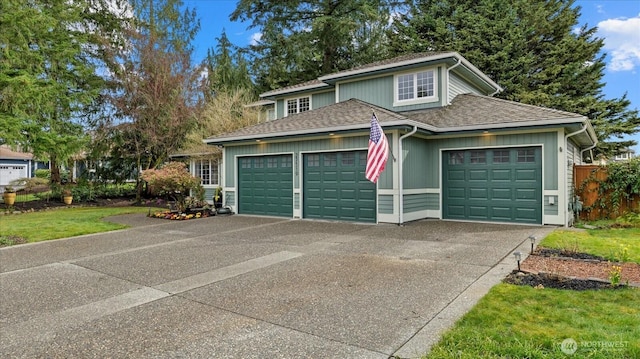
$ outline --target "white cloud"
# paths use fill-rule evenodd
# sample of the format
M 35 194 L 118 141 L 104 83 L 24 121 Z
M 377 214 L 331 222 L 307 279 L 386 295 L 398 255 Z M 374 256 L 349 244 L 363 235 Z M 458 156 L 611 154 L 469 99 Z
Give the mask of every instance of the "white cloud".
M 640 13 L 638 16 L 631 18 L 608 19 L 598 23 L 598 34 L 604 38 L 604 48 L 612 58 L 607 67 L 612 71 L 633 71 L 636 66 L 640 66 Z
M 257 32 L 257 33 L 252 34 L 250 38 L 250 45 L 257 45 L 260 41 L 263 35 L 261 32 Z

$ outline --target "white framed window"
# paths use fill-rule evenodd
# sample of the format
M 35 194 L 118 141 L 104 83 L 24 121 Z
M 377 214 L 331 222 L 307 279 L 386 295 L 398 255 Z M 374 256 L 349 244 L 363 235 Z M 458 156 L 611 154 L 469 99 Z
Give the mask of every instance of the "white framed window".
M 219 183 L 218 160 L 196 160 L 194 164 L 194 176 L 200 178 L 202 185 L 218 185 Z
M 437 91 L 437 74 L 436 69 L 428 69 L 410 73 L 406 73 L 394 75 L 394 106 L 400 106 L 423 103 L 433 102 L 438 100 Z
M 308 95 L 307 97 L 294 98 L 288 99 L 285 102 L 286 108 L 286 112 L 287 116 L 293 114 L 295 114 L 311 110 L 311 99 Z

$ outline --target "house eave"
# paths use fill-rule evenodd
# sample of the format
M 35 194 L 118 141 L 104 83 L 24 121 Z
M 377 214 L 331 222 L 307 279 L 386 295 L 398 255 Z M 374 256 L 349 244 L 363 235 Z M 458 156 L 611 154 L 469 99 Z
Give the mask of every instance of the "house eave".
M 287 138 L 300 136 L 319 135 L 333 133 L 360 131 L 368 132 L 370 129 L 370 124 L 364 122 L 363 124 L 329 127 L 291 131 L 272 133 L 256 134 L 223 138 L 215 138 L 202 140 L 209 145 L 222 145 L 235 142 L 241 142 L 263 140 L 267 140 Z M 388 121 L 380 124 L 383 129 L 389 129 L 397 127 L 411 127 L 416 126 L 426 131 L 431 132 L 435 132 L 435 127 L 413 121 L 401 120 L 399 121 Z
M 295 93 L 309 91 L 319 89 L 327 88 L 331 88 L 332 86 L 326 83 L 315 83 L 317 84 L 312 84 L 304 86 L 292 88 L 288 88 L 269 91 L 261 94 L 258 97 L 266 99 L 277 97 L 276 96 Z

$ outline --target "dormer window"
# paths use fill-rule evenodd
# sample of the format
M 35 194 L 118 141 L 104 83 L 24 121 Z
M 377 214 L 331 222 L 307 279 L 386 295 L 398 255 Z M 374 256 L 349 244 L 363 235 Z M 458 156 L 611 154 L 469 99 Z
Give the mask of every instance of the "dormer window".
M 287 110 L 286 111 L 287 115 L 295 114 L 311 110 L 310 109 L 310 97 L 306 97 L 294 98 L 286 100 L 286 106 Z
M 394 106 L 401 106 L 429 102 L 438 101 L 437 92 L 436 69 L 430 69 L 430 70 L 394 75 Z

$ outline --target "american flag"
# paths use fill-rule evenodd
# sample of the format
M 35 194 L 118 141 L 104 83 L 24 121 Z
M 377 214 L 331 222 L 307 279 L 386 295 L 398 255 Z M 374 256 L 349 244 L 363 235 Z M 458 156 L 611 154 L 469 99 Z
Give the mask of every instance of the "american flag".
M 376 183 L 381 172 L 384 171 L 388 156 L 388 142 L 376 117 L 374 112 L 371 119 L 370 141 L 369 142 L 365 176 L 371 182 Z

